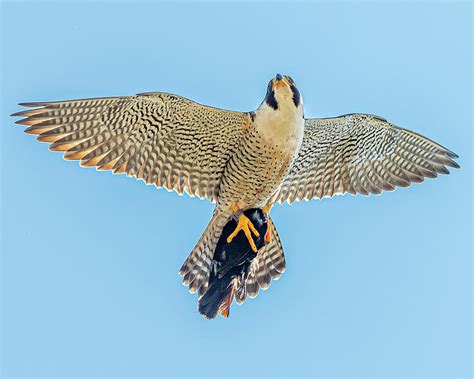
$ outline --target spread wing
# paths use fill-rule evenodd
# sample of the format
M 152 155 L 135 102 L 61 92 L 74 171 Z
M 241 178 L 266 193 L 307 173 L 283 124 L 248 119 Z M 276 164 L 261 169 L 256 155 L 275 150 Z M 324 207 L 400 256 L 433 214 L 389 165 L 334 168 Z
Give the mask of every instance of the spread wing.
M 163 93 L 147 93 L 128 97 L 100 98 L 53 102 L 24 103 L 19 105 L 33 108 L 12 115 L 26 117 L 16 123 L 29 126 L 25 132 L 38 135 L 37 140 L 51 143 L 50 150 L 63 152 L 66 160 L 80 160 L 81 166 L 95 166 L 99 170 L 111 170 L 115 173 L 124 173 L 160 187 L 215 201 L 218 193 L 220 179 L 230 155 L 238 145 L 250 120 L 249 114 L 218 109 L 201 105 L 179 96 Z
M 334 118 L 310 119 L 305 120 L 305 131 L 301 149 L 282 185 L 278 197 L 278 201 L 291 203 L 297 200 L 319 199 L 347 193 L 368 195 L 369 193 L 380 194 L 382 190 L 393 191 L 396 186 L 407 187 L 413 182 L 422 182 L 425 177 L 434 178 L 438 173 L 450 174 L 446 166 L 460 168 L 453 159 L 458 158 L 456 154 L 433 141 L 418 134 L 396 126 L 377 116 L 365 114 L 350 114 Z

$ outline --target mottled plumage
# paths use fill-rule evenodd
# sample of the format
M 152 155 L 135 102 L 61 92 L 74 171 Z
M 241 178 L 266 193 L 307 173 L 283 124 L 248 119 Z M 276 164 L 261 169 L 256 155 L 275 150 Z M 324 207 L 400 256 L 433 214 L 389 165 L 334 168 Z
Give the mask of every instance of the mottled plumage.
M 170 190 L 216 201 L 220 182 L 226 164 L 244 136 L 244 130 L 250 125 L 250 117 L 245 113 L 226 111 L 201 105 L 179 96 L 163 93 L 148 93 L 140 95 L 125 97 L 90 99 L 43 103 L 26 103 L 21 105 L 37 108 L 13 114 L 27 118 L 16 122 L 28 126 L 26 133 L 37 134 L 39 141 L 51 143 L 50 151 L 63 151 L 66 160 L 80 160 L 81 166 L 95 166 L 100 170 L 111 170 L 115 173 L 123 173 Z
M 291 203 L 297 200 L 321 199 L 347 193 L 356 194 L 380 194 L 383 190 L 392 191 L 397 187 L 407 187 L 413 182 L 421 182 L 426 178 L 436 178 L 438 173 L 450 174 L 446 166 L 460 168 L 453 160 L 457 155 L 431 140 L 418 134 L 396 126 L 377 116 L 365 114 L 349 114 L 333 118 L 317 119 L 306 119 L 305 124 L 305 133 L 302 146 L 288 174 L 283 182 L 277 197 L 277 201 Z
M 358 114 L 322 119 L 304 119 L 302 97 L 291 77 L 278 75 L 268 83 L 266 98 L 254 112 L 236 112 L 204 106 L 179 96 L 165 93 L 145 93 L 134 96 L 20 104 L 30 109 L 13 114 L 24 118 L 16 122 L 28 126 L 25 132 L 37 135 L 37 140 L 50 143 L 50 150 L 63 152 L 66 160 L 80 160 L 81 165 L 126 174 L 166 189 L 207 199 L 217 204 L 213 216 L 207 228 L 180 270 L 185 285 L 202 298 L 208 288 L 212 258 L 224 227 L 233 216 L 238 218 L 238 225 L 251 243 L 251 226 L 242 211 L 257 207 L 268 212 L 275 202 L 292 202 L 297 200 L 329 197 L 346 193 L 376 194 L 415 182 L 449 173 L 447 166 L 459 167 L 454 161 L 457 155 L 429 139 L 391 124 L 378 116 Z M 266 289 L 272 278 L 278 278 L 285 268 L 283 250 L 272 220 L 268 217 L 269 233 L 265 237 L 266 245 L 252 261 L 244 283 L 237 283 L 235 297 L 238 303 L 257 295 L 259 288 Z

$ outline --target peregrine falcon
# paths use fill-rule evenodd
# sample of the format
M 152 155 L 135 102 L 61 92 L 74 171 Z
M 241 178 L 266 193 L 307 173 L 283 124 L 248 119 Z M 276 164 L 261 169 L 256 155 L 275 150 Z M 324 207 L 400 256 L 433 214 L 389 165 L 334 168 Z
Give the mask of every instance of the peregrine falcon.
M 157 187 L 207 199 L 215 204 L 214 212 L 207 227 L 181 268 L 183 284 L 202 298 L 208 289 L 215 250 L 224 228 L 230 220 L 235 220 L 235 230 L 225 238 L 228 244 L 238 235 L 245 237 L 256 256 L 251 262 L 243 290 L 237 297 L 239 302 L 256 295 L 259 288 L 266 289 L 272 278 L 278 278 L 285 268 L 283 249 L 274 224 L 268 215 L 273 204 L 324 198 L 345 194 L 380 194 L 383 190 L 392 191 L 398 186 L 407 188 L 411 183 L 449 173 L 447 166 L 457 168 L 456 154 L 435 142 L 416 133 L 399 127 L 378 116 L 367 114 L 349 114 L 331 118 L 304 118 L 303 98 L 291 77 L 278 74 L 268 84 L 265 99 L 255 111 L 241 112 L 212 108 L 173 94 L 154 92 L 122 97 L 97 98 L 63 101 L 24 103 L 19 105 L 31 108 L 12 114 L 23 118 L 16 123 L 27 126 L 26 133 L 37 135 L 39 141 L 51 143 L 50 150 L 63 152 L 66 160 L 79 160 L 81 165 L 133 176 Z M 263 243 L 258 250 L 254 238 L 260 237 L 260 233 L 244 212 L 250 209 L 262 209 L 268 219 Z

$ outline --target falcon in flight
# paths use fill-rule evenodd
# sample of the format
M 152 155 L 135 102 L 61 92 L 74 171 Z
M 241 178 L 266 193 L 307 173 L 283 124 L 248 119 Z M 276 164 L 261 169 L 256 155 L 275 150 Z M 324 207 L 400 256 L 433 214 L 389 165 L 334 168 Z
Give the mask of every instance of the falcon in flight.
M 237 112 L 205 106 L 173 94 L 154 92 L 131 96 L 19 104 L 29 108 L 12 115 L 22 117 L 17 123 L 27 126 L 26 133 L 37 135 L 39 141 L 51 143 L 50 150 L 63 152 L 66 160 L 79 160 L 81 165 L 133 176 L 157 187 L 207 199 L 215 204 L 215 210 L 207 227 L 180 270 L 185 285 L 202 297 L 208 289 L 216 246 L 227 223 L 234 219 L 235 229 L 226 239 L 229 244 L 237 235 L 245 237 L 255 255 L 244 277 L 232 281 L 232 294 L 240 304 L 247 296 L 254 297 L 260 288 L 267 289 L 272 278 L 277 279 L 286 267 L 283 250 L 274 224 L 268 214 L 275 203 L 327 198 L 344 194 L 379 194 L 383 191 L 393 191 L 397 186 L 408 187 L 411 183 L 449 173 L 447 166 L 459 168 L 456 154 L 435 142 L 416 133 L 399 127 L 378 116 L 367 114 L 351 114 L 330 118 L 304 118 L 303 99 L 291 77 L 278 74 L 269 82 L 264 100 L 254 112 Z M 262 209 L 267 218 L 267 227 L 263 237 L 244 212 L 250 209 Z M 260 236 L 265 239 L 258 250 L 255 242 Z

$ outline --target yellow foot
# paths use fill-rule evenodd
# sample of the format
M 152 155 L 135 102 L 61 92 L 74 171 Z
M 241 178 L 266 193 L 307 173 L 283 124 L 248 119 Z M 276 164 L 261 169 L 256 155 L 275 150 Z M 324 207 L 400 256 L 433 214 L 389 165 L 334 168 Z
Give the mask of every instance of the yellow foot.
M 227 241 L 229 244 L 235 238 L 240 231 L 243 231 L 253 251 L 257 254 L 257 248 L 251 234 L 252 232 L 256 237 L 260 237 L 259 233 L 254 226 L 250 220 L 250 219 L 245 216 L 241 211 L 236 211 L 241 214 L 238 217 L 238 223 L 236 229 L 228 236 Z

